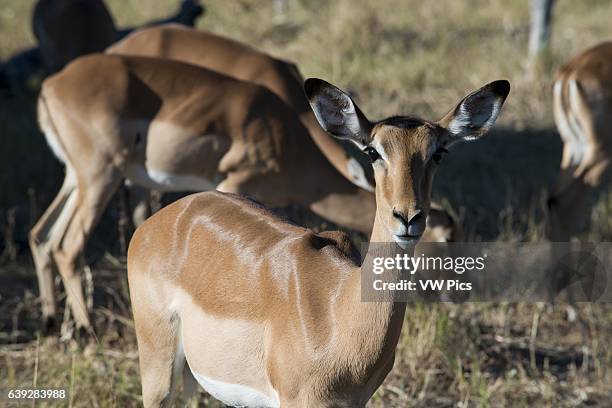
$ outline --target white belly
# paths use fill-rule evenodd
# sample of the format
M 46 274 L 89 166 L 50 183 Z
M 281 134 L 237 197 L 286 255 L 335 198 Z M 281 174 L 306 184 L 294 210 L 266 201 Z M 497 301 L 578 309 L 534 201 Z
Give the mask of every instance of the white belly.
M 221 318 L 203 311 L 201 307 L 193 302 L 192 297 L 179 288 L 170 310 L 181 317 L 181 347 L 194 378 L 208 393 L 229 406 L 244 407 L 280 407 L 279 398 L 267 375 L 264 360 L 265 350 L 265 328 L 261 323 L 228 318 Z
M 192 371 L 193 376 L 198 382 L 208 393 L 228 406 L 239 407 L 277 408 L 280 404 L 277 398 L 273 399 L 259 391 L 250 387 L 238 384 L 233 384 L 214 380 L 203 376 L 197 373 Z
M 141 166 L 129 166 L 126 171 L 126 184 L 131 185 L 137 185 L 149 189 L 157 190 L 165 192 L 182 191 L 205 191 L 214 190 L 217 184 L 203 178 L 191 175 L 181 175 L 164 172 L 146 168 Z

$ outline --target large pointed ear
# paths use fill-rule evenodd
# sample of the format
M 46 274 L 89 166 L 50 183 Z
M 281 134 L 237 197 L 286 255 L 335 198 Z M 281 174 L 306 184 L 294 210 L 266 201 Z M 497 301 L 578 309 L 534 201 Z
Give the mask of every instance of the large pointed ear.
M 310 104 L 321 127 L 336 138 L 350 140 L 362 148 L 372 141 L 370 133 L 372 126 L 369 121 L 350 97 L 345 92 L 321 79 L 310 78 L 305 81 L 304 88 Z
M 510 83 L 505 80 L 499 80 L 490 83 L 465 97 L 461 102 L 442 119 L 438 123 L 448 130 L 449 138 L 445 140 L 445 144 L 450 144 L 456 141 L 477 139 L 486 133 L 494 124 L 501 110 L 503 104 L 510 90 Z

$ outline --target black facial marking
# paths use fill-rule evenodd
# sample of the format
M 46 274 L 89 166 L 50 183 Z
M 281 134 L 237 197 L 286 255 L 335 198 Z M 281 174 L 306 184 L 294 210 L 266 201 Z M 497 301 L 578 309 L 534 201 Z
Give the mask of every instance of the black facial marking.
M 409 129 L 418 127 L 427 123 L 420 119 L 411 117 L 403 116 L 393 116 L 383 120 L 378 123 L 381 124 L 397 127 L 404 129 Z

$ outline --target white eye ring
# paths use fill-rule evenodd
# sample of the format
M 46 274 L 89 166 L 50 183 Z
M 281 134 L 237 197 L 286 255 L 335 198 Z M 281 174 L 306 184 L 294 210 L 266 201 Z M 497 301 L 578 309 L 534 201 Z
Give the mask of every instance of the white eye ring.
M 370 146 L 376 150 L 376 152 L 384 162 L 388 162 L 389 158 L 385 150 L 379 141 L 378 141 L 374 139 Z

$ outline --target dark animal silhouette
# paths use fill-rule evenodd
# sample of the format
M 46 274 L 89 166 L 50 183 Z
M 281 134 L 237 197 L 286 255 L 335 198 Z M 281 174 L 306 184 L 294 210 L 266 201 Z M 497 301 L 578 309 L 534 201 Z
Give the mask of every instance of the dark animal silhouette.
M 138 28 L 170 23 L 176 23 L 193 27 L 196 21 L 205 11 L 199 0 L 182 0 L 179 8 L 176 13 L 164 19 L 154 20 L 139 27 L 117 28 L 110 12 L 102 0 L 39 0 L 34 7 L 32 18 L 32 27 L 39 45 L 17 53 L 0 66 L 0 88 L 8 88 L 12 90 L 27 89 L 29 81 L 33 78 L 41 79 L 62 69 L 67 63 L 83 55 L 103 51 L 109 46 Z

